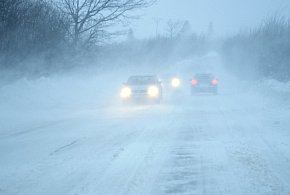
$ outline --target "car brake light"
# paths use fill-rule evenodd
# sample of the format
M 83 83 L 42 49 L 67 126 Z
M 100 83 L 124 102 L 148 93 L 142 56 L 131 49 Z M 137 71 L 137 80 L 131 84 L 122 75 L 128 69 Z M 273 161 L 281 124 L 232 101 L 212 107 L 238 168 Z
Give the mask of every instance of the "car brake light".
M 191 81 L 192 86 L 193 85 L 197 85 L 198 81 L 194 79 Z
M 214 85 L 218 85 L 219 81 L 216 79 L 214 79 L 210 82 Z

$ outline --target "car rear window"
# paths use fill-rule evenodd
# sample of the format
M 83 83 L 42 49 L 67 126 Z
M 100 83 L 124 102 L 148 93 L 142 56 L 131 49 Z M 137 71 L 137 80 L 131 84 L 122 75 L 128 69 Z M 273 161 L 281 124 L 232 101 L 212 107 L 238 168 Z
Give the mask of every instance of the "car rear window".
M 214 77 L 210 74 L 199 74 L 195 75 L 194 79 L 195 78 L 199 80 L 209 80 L 213 78 Z

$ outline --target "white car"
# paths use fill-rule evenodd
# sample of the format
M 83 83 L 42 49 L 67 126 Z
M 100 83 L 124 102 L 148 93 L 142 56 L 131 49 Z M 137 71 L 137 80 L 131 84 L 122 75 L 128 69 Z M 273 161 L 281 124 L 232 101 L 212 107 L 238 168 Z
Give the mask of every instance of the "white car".
M 162 83 L 159 78 L 155 75 L 146 75 L 142 76 L 132 76 L 128 78 L 127 82 L 126 82 L 121 90 L 120 96 L 124 102 L 143 102 L 154 103 L 158 103 L 162 100 L 163 92 Z

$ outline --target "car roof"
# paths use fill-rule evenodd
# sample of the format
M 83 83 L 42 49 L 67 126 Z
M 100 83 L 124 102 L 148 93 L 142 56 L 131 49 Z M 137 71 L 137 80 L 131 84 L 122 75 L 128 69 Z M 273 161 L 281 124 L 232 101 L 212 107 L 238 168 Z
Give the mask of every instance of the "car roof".
M 133 75 L 135 76 L 130 76 L 128 80 L 158 80 L 158 77 L 155 75 Z
M 196 72 L 195 77 L 208 77 L 206 78 L 210 77 L 213 77 L 213 74 L 209 73 L 197 73 Z
M 157 78 L 157 76 L 155 75 L 133 75 L 128 78 Z

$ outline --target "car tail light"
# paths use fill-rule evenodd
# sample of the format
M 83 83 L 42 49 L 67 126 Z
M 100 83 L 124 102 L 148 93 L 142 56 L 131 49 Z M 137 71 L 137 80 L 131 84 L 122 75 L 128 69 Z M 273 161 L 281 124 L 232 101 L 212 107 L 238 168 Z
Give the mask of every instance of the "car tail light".
M 197 85 L 198 81 L 196 79 L 192 79 L 191 84 L 193 85 Z
M 211 81 L 212 85 L 218 85 L 219 81 L 216 79 L 214 79 Z

